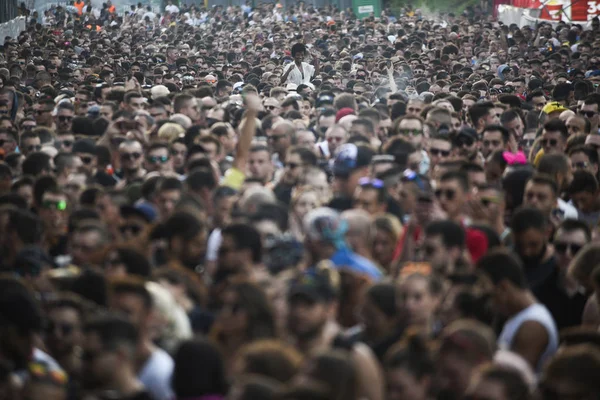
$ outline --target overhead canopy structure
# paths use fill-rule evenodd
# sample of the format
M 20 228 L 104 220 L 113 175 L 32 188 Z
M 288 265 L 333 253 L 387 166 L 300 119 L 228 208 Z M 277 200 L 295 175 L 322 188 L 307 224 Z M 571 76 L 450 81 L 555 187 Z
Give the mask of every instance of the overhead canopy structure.
M 500 21 L 510 24 L 514 23 L 520 26 L 527 25 L 531 25 L 537 22 L 556 22 L 563 21 L 569 23 L 575 23 L 586 25 L 594 18 L 600 15 L 600 0 L 547 0 L 543 1 L 537 0 L 494 0 L 495 10 Z

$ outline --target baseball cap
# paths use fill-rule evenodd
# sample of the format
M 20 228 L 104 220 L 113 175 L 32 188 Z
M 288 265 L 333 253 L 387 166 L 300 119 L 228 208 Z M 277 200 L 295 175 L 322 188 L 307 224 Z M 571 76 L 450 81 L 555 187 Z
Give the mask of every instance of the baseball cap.
M 120 208 L 120 212 L 122 217 L 135 216 L 139 217 L 143 219 L 149 223 L 151 223 L 155 220 L 157 216 L 156 212 L 152 206 L 148 204 L 141 203 L 135 206 L 125 205 Z
M 355 115 L 355 111 L 351 108 L 347 107 L 339 110 L 336 114 L 336 120 L 335 118 L 336 123 L 340 121 L 341 119 L 342 118 L 348 115 Z
M 316 102 L 316 107 L 320 107 L 324 105 L 333 105 L 334 100 L 334 96 L 331 94 L 320 94 Z
M 542 111 L 546 114 L 550 114 L 556 112 L 562 112 L 568 110 L 568 109 L 561 104 L 557 102 L 550 102 L 543 107 Z
M 333 162 L 333 168 L 332 168 L 334 176 L 347 177 L 353 172 L 358 169 L 369 165 L 375 153 L 371 148 L 364 146 L 359 146 L 347 143 L 341 146 L 338 151 Z
M 154 100 L 158 98 L 158 97 L 167 96 L 170 92 L 169 90 L 166 86 L 162 85 L 157 85 L 151 88 L 151 98 Z
M 288 294 L 288 299 L 299 298 L 304 298 L 314 302 L 329 302 L 335 299 L 338 293 L 337 287 L 339 283 L 339 275 L 330 261 L 324 261 L 318 265 L 302 273 L 290 281 L 290 288 Z
M 470 138 L 476 141 L 478 140 L 478 136 L 476 131 L 472 128 L 468 127 L 464 127 L 457 133 L 456 138 L 463 136 L 469 137 Z

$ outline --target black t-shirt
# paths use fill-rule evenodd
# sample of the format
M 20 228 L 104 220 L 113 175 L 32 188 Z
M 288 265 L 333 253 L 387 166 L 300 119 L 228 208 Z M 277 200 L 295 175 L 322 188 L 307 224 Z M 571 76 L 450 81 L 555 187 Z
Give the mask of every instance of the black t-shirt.
M 581 325 L 583 311 L 588 298 L 581 293 L 577 293 L 570 297 L 561 286 L 559 277 L 558 268 L 555 268 L 550 276 L 543 283 L 533 290 L 534 294 L 538 299 L 542 303 L 549 309 L 556 323 L 558 330 L 570 327 Z
M 535 292 L 540 286 L 544 285 L 547 280 L 552 278 L 552 275 L 558 267 L 557 268 L 556 260 L 554 256 L 545 261 L 535 266 L 525 265 L 525 273 L 530 289 Z
M 129 397 L 123 398 L 123 400 L 153 400 L 152 396 L 146 391 L 141 391 L 134 395 Z

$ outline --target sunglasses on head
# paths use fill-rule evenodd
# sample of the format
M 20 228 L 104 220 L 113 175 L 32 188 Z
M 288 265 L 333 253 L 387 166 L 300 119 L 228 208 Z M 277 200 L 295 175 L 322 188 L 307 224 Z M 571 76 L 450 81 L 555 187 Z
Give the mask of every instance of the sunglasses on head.
M 136 160 L 140 158 L 141 157 L 141 153 L 137 152 L 132 152 L 134 153 L 122 153 L 120 156 L 121 159 L 125 161 L 132 160 Z
M 370 187 L 378 189 L 380 189 L 384 187 L 384 183 L 382 180 L 369 178 L 370 177 L 364 177 L 360 179 L 359 178 L 358 185 L 361 187 Z

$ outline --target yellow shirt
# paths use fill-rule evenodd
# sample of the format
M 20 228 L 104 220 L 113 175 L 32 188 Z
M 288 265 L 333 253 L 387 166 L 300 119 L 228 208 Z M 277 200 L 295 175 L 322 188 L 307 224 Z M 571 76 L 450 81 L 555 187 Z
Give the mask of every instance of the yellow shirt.
M 224 178 L 222 182 L 222 186 L 227 186 L 238 191 L 241 190 L 243 184 L 245 180 L 245 174 L 240 170 L 234 167 L 232 167 L 225 172 Z

